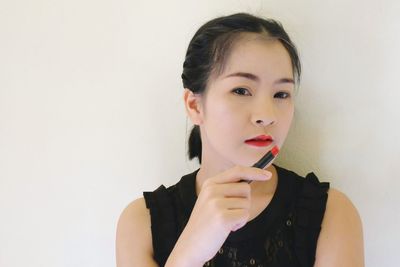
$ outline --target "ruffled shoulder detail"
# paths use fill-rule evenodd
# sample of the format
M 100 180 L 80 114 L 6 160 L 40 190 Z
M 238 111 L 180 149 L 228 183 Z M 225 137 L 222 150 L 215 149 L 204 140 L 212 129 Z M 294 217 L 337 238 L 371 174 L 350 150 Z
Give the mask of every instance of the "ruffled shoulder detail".
M 313 266 L 315 260 L 316 246 L 321 228 L 321 224 L 324 216 L 328 194 L 328 190 L 330 185 L 328 182 L 320 182 L 314 173 L 310 173 L 304 178 L 302 186 L 295 202 L 294 217 L 294 240 L 295 252 L 301 267 L 306 267 Z
M 151 226 L 154 257 L 159 266 L 164 266 L 177 241 L 187 222 L 196 200 L 195 181 L 196 175 L 199 170 L 199 169 L 182 177 L 179 182 L 166 188 L 163 184 L 152 192 L 142 192 L 146 203 L 146 207 L 149 209 L 151 217 Z
M 175 210 L 173 205 L 173 201 L 168 192 L 168 189 L 164 185 L 160 185 L 154 192 L 142 192 L 146 203 L 146 207 L 149 209 L 151 217 L 151 221 L 152 241 L 155 259 L 160 266 L 164 266 L 177 240 L 177 226 Z

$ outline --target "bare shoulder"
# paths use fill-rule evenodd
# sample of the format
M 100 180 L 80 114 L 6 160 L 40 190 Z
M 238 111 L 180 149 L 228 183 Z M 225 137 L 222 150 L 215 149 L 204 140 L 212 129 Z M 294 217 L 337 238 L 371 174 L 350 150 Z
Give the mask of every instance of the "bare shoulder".
M 331 188 L 328 192 L 328 197 L 325 214 L 323 220 L 317 246 L 315 267 L 329 267 L 333 266 L 354 267 L 360 267 L 364 266 L 363 232 L 361 219 L 357 209 L 348 197 L 337 189 Z
M 133 201 L 125 208 L 120 216 L 117 227 L 116 242 L 116 253 L 117 267 L 147 266 L 152 267 L 158 266 L 153 259 L 152 234 L 151 233 L 151 220 L 149 211 L 146 206 L 145 199 L 142 197 Z

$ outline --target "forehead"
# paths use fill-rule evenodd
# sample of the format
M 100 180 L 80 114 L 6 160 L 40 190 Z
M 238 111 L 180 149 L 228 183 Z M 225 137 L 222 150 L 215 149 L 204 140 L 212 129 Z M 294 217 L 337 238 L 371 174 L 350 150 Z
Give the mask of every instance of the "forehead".
M 237 39 L 237 40 L 233 46 L 219 76 L 220 77 L 233 72 L 242 71 L 254 73 L 258 75 L 271 76 L 285 76 L 292 77 L 293 73 L 291 60 L 289 54 L 280 41 L 274 38 L 259 34 L 247 33 Z

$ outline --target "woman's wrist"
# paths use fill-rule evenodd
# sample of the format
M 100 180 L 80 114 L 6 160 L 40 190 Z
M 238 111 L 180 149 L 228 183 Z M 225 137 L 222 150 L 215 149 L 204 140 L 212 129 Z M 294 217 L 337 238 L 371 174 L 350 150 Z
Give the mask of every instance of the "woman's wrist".
M 201 267 L 206 263 L 194 258 L 194 255 L 190 255 L 193 253 L 188 253 L 188 251 L 180 250 L 179 245 L 179 241 L 178 241 L 168 258 L 165 267 L 189 267 L 187 266 L 194 267 Z

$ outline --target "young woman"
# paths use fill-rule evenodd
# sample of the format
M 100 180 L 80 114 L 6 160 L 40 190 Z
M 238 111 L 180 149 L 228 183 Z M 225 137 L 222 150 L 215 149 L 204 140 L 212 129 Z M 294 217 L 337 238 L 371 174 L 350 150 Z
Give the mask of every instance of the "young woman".
M 184 89 L 183 98 L 187 113 L 194 125 L 189 140 L 189 159 L 197 157 L 200 163 L 199 169 L 182 177 L 176 184 L 167 188 L 161 186 L 153 192 L 144 192 L 144 197 L 134 201 L 123 211 L 118 224 L 116 245 L 117 267 L 146 266 L 190 267 L 203 266 L 282 266 L 355 267 L 364 266 L 362 226 L 357 210 L 346 196 L 322 182 L 312 173 L 304 177 L 274 164 L 269 164 L 263 169 L 250 167 L 274 146 L 282 147 L 292 122 L 294 111 L 294 93 L 300 77 L 300 63 L 296 48 L 279 22 L 240 13 L 214 19 L 203 25 L 195 34 L 189 45 L 183 67 L 182 77 Z

